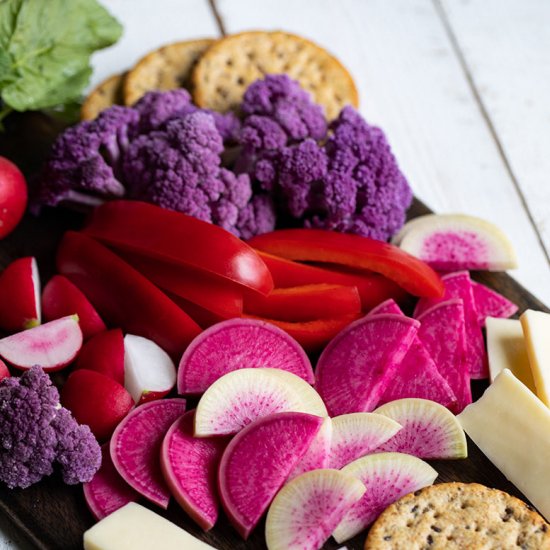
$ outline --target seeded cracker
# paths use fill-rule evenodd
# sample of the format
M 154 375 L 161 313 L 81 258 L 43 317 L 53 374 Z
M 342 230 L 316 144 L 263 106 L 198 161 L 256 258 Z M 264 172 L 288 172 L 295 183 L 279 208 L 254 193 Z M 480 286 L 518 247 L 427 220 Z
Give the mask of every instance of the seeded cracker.
M 81 108 L 81 120 L 90 120 L 95 119 L 100 112 L 114 105 L 123 103 L 122 92 L 122 86 L 126 73 L 113 75 L 102 82 L 87 96 Z
M 259 32 L 246 32 L 226 37 L 214 43 L 200 59 L 193 72 L 192 78 L 194 101 L 199 106 L 224 112 L 233 109 L 237 109 L 242 100 L 244 92 L 251 83 L 267 74 L 287 73 L 291 77 L 299 81 L 302 86 L 311 93 L 315 101 L 325 107 L 326 114 L 329 119 L 335 118 L 343 106 L 349 104 L 358 107 L 358 94 L 352 77 L 340 62 L 325 50 L 312 42 L 301 37 L 282 32 Z
M 153 90 L 169 90 L 183 87 L 189 89 L 191 72 L 198 59 L 215 40 L 209 39 L 201 39 L 189 41 L 179 42 L 167 45 L 151 52 L 141 59 L 129 72 L 125 80 L 123 88 L 124 105 L 132 105 L 146 93 Z
M 386 509 L 371 528 L 365 544 L 365 550 L 457 550 L 461 549 L 476 550 L 502 549 L 550 550 L 550 527 L 541 516 L 520 500 L 504 492 L 478 484 L 444 483 L 428 487 L 404 497 Z

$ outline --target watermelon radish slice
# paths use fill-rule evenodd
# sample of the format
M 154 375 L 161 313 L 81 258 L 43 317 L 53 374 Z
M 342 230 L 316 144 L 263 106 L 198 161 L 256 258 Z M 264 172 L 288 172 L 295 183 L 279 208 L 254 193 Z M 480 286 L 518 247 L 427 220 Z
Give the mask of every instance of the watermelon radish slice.
M 220 377 L 232 371 L 243 368 L 275 368 L 288 371 L 302 378 L 307 382 L 313 385 L 314 377 L 310 361 L 301 346 L 282 330 L 266 322 L 250 319 L 232 319 L 217 324 L 204 331 L 194 339 L 184 353 L 179 365 L 177 387 L 180 394 L 201 394 Z
M 432 214 L 413 219 L 405 225 L 396 239 L 401 249 L 423 260 L 433 268 L 440 271 L 477 270 L 503 271 L 517 267 L 517 258 L 512 244 L 503 232 L 495 225 L 485 220 L 471 216 L 447 214 L 443 215 Z
M 134 409 L 116 428 L 111 438 L 110 447 L 111 458 L 118 472 L 128 484 L 144 497 L 163 508 L 167 508 L 170 496 L 170 492 L 162 474 L 159 458 L 162 443 L 166 433 L 170 427 L 185 411 L 186 401 L 180 398 L 174 398 L 149 402 Z
M 130 502 L 134 502 L 138 500 L 140 495 L 126 483 L 118 473 L 111 460 L 109 449 L 109 444 L 102 445 L 102 462 L 100 468 L 91 481 L 83 484 L 83 490 L 86 503 L 92 514 L 98 521 L 102 519 Z
M 323 421 L 320 417 L 303 413 L 291 412 L 271 415 L 254 422 L 242 430 L 233 438 L 224 452 L 220 463 L 218 475 L 219 494 L 222 505 L 231 522 L 242 537 L 246 539 L 262 517 L 276 494 L 285 482 L 292 470 L 305 454 L 320 428 Z
M 457 400 L 451 409 L 456 413 L 462 411 L 465 406 L 472 402 L 470 383 L 470 377 L 464 357 L 465 350 L 464 345 L 465 332 L 464 323 L 464 312 L 462 300 L 454 299 L 438 304 L 421 314 L 418 319 L 421 323 L 418 335 L 430 355 L 434 359 L 439 371 L 449 384 Z
M 515 314 L 518 310 L 518 306 L 500 294 L 480 283 L 471 280 L 474 301 L 478 316 L 478 322 L 480 326 L 484 326 L 487 317 L 502 318 L 508 318 Z
M 416 321 L 403 316 L 385 314 L 367 316 L 353 323 L 337 335 L 328 345 L 320 356 L 316 371 L 316 388 L 323 399 L 331 416 L 354 412 L 368 412 L 373 410 L 388 387 L 413 341 L 419 325 Z
M 333 430 L 331 417 L 325 417 L 322 425 L 306 453 L 290 474 L 288 480 L 289 481 L 302 474 L 314 470 L 328 468 L 330 459 L 332 436 Z
M 302 475 L 288 484 L 277 494 L 267 514 L 266 527 L 266 542 L 268 550 L 287 550 L 291 549 L 310 550 L 319 550 L 347 512 L 364 495 L 365 487 L 357 478 L 335 470 L 320 469 Z
M 396 373 L 394 378 L 382 396 L 380 403 L 390 402 L 394 400 L 409 397 L 418 397 L 433 400 L 447 407 L 456 402 L 456 397 L 446 380 L 439 372 L 437 367 L 422 343 L 416 335 L 410 348 Z M 404 315 L 398 305 L 391 298 L 378 306 L 369 315 L 387 313 Z
M 415 318 L 435 304 L 455 298 L 460 298 L 463 302 L 465 326 L 465 358 L 471 378 L 477 379 L 488 378 L 489 374 L 487 359 L 483 336 L 479 322 L 479 317 L 474 298 L 472 284 L 469 273 L 465 271 L 451 273 L 442 277 L 445 287 L 445 293 L 442 299 L 436 300 L 422 299 L 418 301 L 414 314 Z
M 376 409 L 376 413 L 389 417 L 399 423 L 404 428 L 379 447 L 376 452 L 397 452 L 410 454 L 423 459 L 458 459 L 467 457 L 467 446 L 465 434 L 456 417 L 448 410 L 439 404 L 429 400 L 409 398 L 397 400 L 386 404 Z
M 438 474 L 431 466 L 419 459 L 410 455 L 398 453 L 382 453 L 363 457 L 353 462 L 342 469 L 343 473 L 355 476 L 365 485 L 366 491 L 363 496 L 346 514 L 341 522 L 333 532 L 333 536 L 338 543 L 346 541 L 362 531 L 377 519 L 383 510 L 403 496 L 427 486 L 433 484 Z
M 200 439 L 193 437 L 193 428 L 195 411 L 189 411 L 175 421 L 168 431 L 163 441 L 160 457 L 161 468 L 166 482 L 174 498 L 198 525 L 206 531 L 212 528 L 218 519 L 219 502 L 216 485 L 218 465 L 227 442 L 224 438 Z
M 72 362 L 81 348 L 83 339 L 77 316 L 71 315 L 0 339 L 0 356 L 17 369 L 27 370 L 36 365 L 41 366 L 45 372 L 50 372 L 60 370 Z
M 340 469 L 357 459 L 372 452 L 382 444 L 396 435 L 403 428 L 400 424 L 388 417 L 372 413 L 354 413 L 337 416 L 333 418 L 333 433 L 329 466 L 336 469 Z
M 205 437 L 219 435 L 228 435 L 236 433 L 247 425 L 261 417 L 280 412 L 303 412 L 323 417 L 328 416 L 327 410 L 321 398 L 309 384 L 294 374 L 277 369 L 246 368 L 231 372 L 221 377 L 208 388 L 199 401 L 195 417 L 195 437 Z

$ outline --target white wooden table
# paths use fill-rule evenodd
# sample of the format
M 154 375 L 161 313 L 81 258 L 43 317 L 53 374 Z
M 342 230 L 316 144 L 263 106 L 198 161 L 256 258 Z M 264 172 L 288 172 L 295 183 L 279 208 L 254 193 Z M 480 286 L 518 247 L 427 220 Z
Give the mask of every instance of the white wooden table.
M 303 34 L 336 54 L 352 73 L 359 88 L 363 115 L 386 131 L 400 164 L 417 196 L 437 212 L 460 212 L 481 216 L 501 226 L 513 241 L 519 257 L 520 266 L 512 275 L 543 302 L 550 303 L 550 0 L 213 0 L 102 0 L 126 27 L 119 44 L 95 55 L 93 83 L 129 67 L 147 51 L 168 42 L 251 29 L 282 29 Z M 29 548 L 0 517 L 0 550 Z

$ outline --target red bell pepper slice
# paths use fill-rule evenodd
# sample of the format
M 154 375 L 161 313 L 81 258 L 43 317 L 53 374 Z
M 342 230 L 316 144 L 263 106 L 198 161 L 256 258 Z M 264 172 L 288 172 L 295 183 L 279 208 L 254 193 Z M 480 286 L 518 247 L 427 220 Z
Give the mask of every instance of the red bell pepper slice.
M 240 316 L 243 311 L 243 292 L 239 286 L 206 272 L 202 272 L 191 267 L 185 267 L 156 260 L 135 253 L 119 252 L 120 256 L 157 286 L 167 292 L 181 297 L 215 314 L 225 318 L 236 317 Z M 250 295 L 263 296 L 255 292 Z M 192 313 L 184 307 L 185 312 Z
M 229 232 L 217 226 L 178 212 L 172 211 L 150 204 L 137 201 L 116 200 L 108 202 L 94 209 L 89 223 L 83 231 L 89 235 L 115 248 L 134 252 L 175 264 L 194 267 L 200 270 L 214 274 L 267 295 L 273 288 L 273 280 L 265 264 L 252 248 Z
M 399 285 L 387 278 L 376 273 L 369 273 L 365 271 L 361 273 L 350 273 L 338 271 L 332 268 L 314 266 L 300 263 L 273 255 L 262 251 L 257 251 L 271 272 L 276 288 L 285 288 L 313 284 L 333 284 L 357 287 L 361 299 L 363 312 L 369 311 L 378 304 L 392 298 L 398 303 L 402 301 L 407 294 Z
M 69 279 L 83 292 L 107 323 L 120 328 L 127 332 L 145 337 L 154 341 L 177 361 L 188 344 L 202 329 L 179 307 L 147 279 L 110 250 L 86 235 L 70 231 L 64 235 L 59 247 L 57 257 L 57 270 Z
M 348 314 L 358 315 L 361 311 L 361 301 L 357 287 L 328 284 L 314 284 L 288 288 L 274 289 L 268 297 L 253 293 L 245 294 L 244 309 L 246 313 L 252 314 L 271 319 L 290 322 L 300 322 L 337 317 Z
M 168 292 L 167 294 L 169 298 L 186 312 L 203 330 L 215 324 L 231 318 L 234 316 L 224 316 L 217 314 L 174 294 Z
M 248 241 L 250 245 L 258 249 L 293 260 L 334 263 L 380 273 L 400 285 L 408 292 L 416 296 L 440 298 L 444 294 L 444 286 L 438 274 L 424 262 L 388 243 L 356 235 L 316 229 L 284 229 L 256 236 Z

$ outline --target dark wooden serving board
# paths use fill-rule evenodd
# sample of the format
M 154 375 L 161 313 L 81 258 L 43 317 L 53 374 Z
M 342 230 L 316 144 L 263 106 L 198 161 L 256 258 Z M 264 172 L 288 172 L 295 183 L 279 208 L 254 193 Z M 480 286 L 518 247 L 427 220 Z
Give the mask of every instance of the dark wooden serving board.
M 37 548 L 52 550 L 69 550 L 82 548 L 82 533 L 95 523 L 86 506 L 80 486 L 72 487 L 64 485 L 60 478 L 55 475 L 25 490 L 10 490 L 0 485 L 0 509 Z M 27 216 L 14 233 L 0 243 L 0 268 L 4 267 L 12 260 L 23 255 L 33 255 L 37 257 L 43 281 L 53 274 L 55 249 L 65 229 L 79 227 L 83 218 L 77 214 L 59 209 L 45 212 L 39 217 Z M 32 177 L 40 163 L 58 127 L 42 115 L 31 114 L 10 119 L 6 132 L 0 136 L 0 154 L 13 159 Z M 458 461 L 431 461 L 439 474 L 438 481 L 478 482 L 524 498 L 521 494 L 491 463 L 472 442 L 468 440 L 469 458 Z M 265 549 L 263 525 L 259 526 L 246 542 L 242 541 L 223 515 L 212 532 L 204 534 L 172 500 L 167 513 L 151 507 L 162 513 L 172 521 L 220 550 Z M 474 278 L 498 291 L 519 305 L 520 313 L 528 308 L 549 311 L 546 307 L 510 277 L 502 273 L 473 273 Z M 410 211 L 411 218 L 431 211 L 416 199 Z M 358 550 L 363 548 L 365 532 L 345 544 L 349 549 Z M 474 398 L 480 397 L 487 384 L 477 381 L 474 385 Z M 342 547 L 330 539 L 323 548 L 332 550 Z

